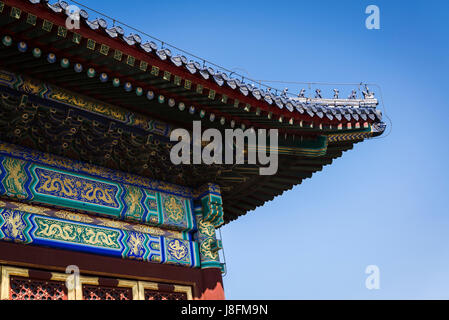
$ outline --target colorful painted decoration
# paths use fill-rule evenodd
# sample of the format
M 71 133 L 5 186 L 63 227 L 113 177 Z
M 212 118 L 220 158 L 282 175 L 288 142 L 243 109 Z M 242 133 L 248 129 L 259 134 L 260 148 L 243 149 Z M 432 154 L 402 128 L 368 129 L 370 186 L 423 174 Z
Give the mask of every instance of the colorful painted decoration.
M 124 86 L 124 88 L 126 92 L 130 92 L 132 89 L 132 84 L 130 82 L 126 82 Z
M 113 86 L 115 87 L 119 87 L 120 85 L 120 79 L 118 78 L 114 78 L 112 82 Z
M 222 269 L 219 252 L 223 246 L 221 239 L 217 239 L 216 229 L 223 225 L 223 204 L 219 186 L 212 183 L 197 189 L 198 184 L 208 181 L 221 183 L 229 204 L 227 221 L 233 220 L 293 183 L 287 176 L 304 175 L 321 169 L 323 163 L 350 148 L 352 143 L 373 135 L 371 125 L 384 126 L 373 111 L 378 102 L 366 87 L 363 95 L 366 99 L 338 99 L 338 90 L 334 99 L 322 99 L 318 89 L 316 98 L 305 98 L 304 93 L 292 99 L 288 98 L 286 88 L 282 95 L 255 87 L 252 81 L 216 66 L 217 70 L 207 67 L 212 64 L 204 60 L 202 65 L 183 56 L 172 57 L 170 50 L 151 42 L 143 44 L 138 34 L 125 35 L 125 30 L 112 19 L 109 27 L 104 19 L 89 20 L 87 11 L 80 11 L 84 24 L 80 30 L 68 30 L 63 21 L 67 3 L 35 0 L 23 1 L 0 1 L 2 16 L 2 36 L 4 67 L 22 70 L 23 74 L 0 70 L 0 90 L 2 94 L 2 130 L 5 140 L 19 145 L 0 141 L 0 240 L 144 261 L 193 267 Z M 219 124 L 254 131 L 253 123 L 263 122 L 265 127 L 279 128 L 282 132 L 280 146 L 268 149 L 289 156 L 281 159 L 286 173 L 280 172 L 278 177 L 261 179 L 260 197 L 246 198 L 241 188 L 254 173 L 244 168 L 223 165 L 190 167 L 182 166 L 174 167 L 168 156 L 171 145 L 169 137 L 181 115 L 189 103 L 188 112 L 196 118 L 195 111 L 211 127 Z M 177 280 L 192 288 L 198 298 L 220 289 L 215 278 L 197 271 L 169 278 L 182 268 L 157 268 L 156 273 L 147 277 L 176 286 Z M 147 278 L 141 270 L 152 267 L 144 264 L 128 263 L 126 275 L 114 285 L 135 282 L 135 286 L 127 291 L 145 293 L 138 280 Z M 118 277 L 121 268 L 98 269 L 94 260 L 91 267 L 83 270 L 104 277 Z M 108 74 L 95 64 L 85 63 L 86 69 L 74 60 L 103 61 L 112 77 L 112 87 L 108 83 Z M 30 271 L 30 280 L 35 274 L 52 282 L 63 274 Z M 163 112 L 160 117 L 149 118 L 141 107 L 145 91 L 149 113 Z M 27 298 L 27 284 L 23 282 L 14 289 L 17 295 Z M 40 42 L 44 43 L 44 57 L 40 48 L 34 48 L 32 53 L 35 58 L 21 54 Z M 265 259 L 274 260 L 284 258 L 275 250 L 267 250 Z M 326 155 L 329 142 L 344 142 L 341 147 L 330 143 L 327 159 L 302 159 Z M 278 124 L 294 125 L 294 117 L 308 129 L 302 130 Z M 292 165 L 297 154 L 302 163 L 313 164 L 307 167 Z M 2 298 L 10 285 L 2 277 Z M 53 272 L 56 264 L 48 268 L 40 263 L 36 268 Z M 108 286 L 109 280 L 98 278 L 98 286 Z M 13 265 L 17 259 L 6 259 L 4 264 Z M 294 131 L 300 139 L 286 139 Z M 21 263 L 33 266 L 32 262 L 20 258 Z M 60 296 L 69 291 L 61 285 Z M 26 74 L 44 75 L 34 79 Z M 168 289 L 154 283 L 160 291 Z M 21 245 L 7 246 L 20 249 Z M 165 108 L 165 101 L 172 111 Z
M 5 196 L 21 200 L 69 209 L 76 209 L 99 215 L 107 216 L 115 219 L 128 220 L 155 226 L 164 226 L 173 230 L 186 231 L 192 230 L 194 226 L 190 197 L 184 197 L 139 186 L 113 179 L 111 174 L 107 175 L 107 179 L 99 177 L 93 177 L 81 172 L 73 172 L 69 169 L 75 164 L 62 168 L 54 162 L 43 165 L 29 160 L 30 155 L 25 152 L 18 158 L 9 156 L 10 152 L 3 149 L 5 145 L 0 145 L 0 196 Z M 97 175 L 102 169 L 94 168 Z
M 372 132 L 366 132 L 346 133 L 332 134 L 328 136 L 328 142 L 333 142 L 346 141 L 366 139 L 366 138 L 370 137 L 371 133 Z
M 215 228 L 211 222 L 205 221 L 202 215 L 202 210 L 200 206 L 199 208 L 195 208 L 196 219 L 198 227 L 197 239 L 199 247 L 200 258 L 201 262 L 201 269 L 210 268 L 218 268 L 222 266 L 219 259 L 219 255 L 217 251 L 213 251 L 213 245 L 216 241 Z
M 164 122 L 147 117 L 116 106 L 82 97 L 74 93 L 67 90 L 63 90 L 51 84 L 41 82 L 38 80 L 23 76 L 0 69 L 0 86 L 2 86 L 17 90 L 28 95 L 35 95 L 57 103 L 66 105 L 91 112 L 114 119 L 128 125 L 135 126 L 146 131 L 165 137 L 169 137 L 171 130 L 171 126 Z M 82 65 L 76 64 L 74 69 L 82 72 Z M 118 80 L 112 85 L 116 85 Z
M 224 223 L 223 219 L 223 215 L 222 200 L 221 195 L 209 191 L 209 192 L 201 198 L 203 218 L 205 222 L 206 221 L 211 222 L 214 226 L 216 228 L 220 227 Z
M 99 78 L 101 82 L 105 83 L 106 82 L 108 81 L 108 75 L 105 73 L 101 73 Z
M 90 79 L 91 78 L 95 77 L 96 72 L 94 68 L 89 68 L 87 71 L 87 75 Z
M 60 63 L 61 67 L 64 68 L 68 68 L 70 65 L 70 63 L 68 59 L 67 58 L 63 58 Z
M 148 100 L 150 100 L 154 99 L 155 94 L 154 93 L 153 91 L 148 91 L 146 96 Z
M 165 212 L 168 219 L 177 223 L 178 223 L 183 220 L 184 214 L 185 216 L 185 211 L 184 206 L 180 200 L 175 197 L 171 195 L 164 197 L 163 198 L 163 206 L 164 212 Z
M 3 45 L 7 46 L 11 46 L 12 42 L 12 38 L 9 36 L 7 35 L 3 37 L 2 41 Z
M 80 63 L 76 63 L 74 66 L 74 71 L 78 73 L 81 73 L 83 71 L 83 67 Z
M 23 42 L 19 42 L 18 45 L 18 50 L 23 53 L 26 52 L 28 47 L 26 43 L 22 41 Z
M 113 227 L 130 231 L 134 231 L 171 238 L 184 239 L 188 238 L 187 232 L 179 231 L 141 224 L 140 223 L 115 220 L 97 216 L 81 213 L 77 213 L 70 211 L 40 206 L 35 203 L 31 204 L 3 199 L 0 203 L 0 207 L 2 206 L 6 209 L 10 209 L 28 212 L 34 212 L 48 217 L 59 218 L 71 221 L 79 222 L 110 227 Z
M 32 52 L 33 56 L 36 58 L 40 58 L 42 54 L 42 51 L 38 48 L 34 48 Z
M 47 56 L 47 61 L 50 63 L 55 63 L 56 61 L 56 55 L 53 53 L 49 53 Z
M 0 240 L 18 242 L 24 244 L 51 247 L 118 257 L 129 259 L 136 259 L 151 262 L 172 264 L 193 267 L 199 267 L 198 246 L 195 242 L 181 239 L 174 239 L 138 232 L 133 232 L 117 228 L 78 222 L 45 216 L 31 212 L 27 212 L 4 208 L 0 206 Z

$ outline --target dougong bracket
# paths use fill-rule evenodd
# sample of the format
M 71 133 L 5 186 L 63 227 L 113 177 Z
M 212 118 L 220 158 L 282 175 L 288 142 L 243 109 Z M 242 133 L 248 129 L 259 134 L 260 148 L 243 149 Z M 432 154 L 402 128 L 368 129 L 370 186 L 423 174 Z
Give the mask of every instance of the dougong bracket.
M 200 201 L 202 206 L 202 212 L 203 220 L 207 222 L 211 222 L 214 227 L 217 228 L 224 224 L 223 215 L 223 204 L 220 190 L 219 186 L 214 184 L 209 183 L 199 188 L 195 198 Z
M 201 268 L 218 268 L 222 269 L 223 265 L 220 261 L 219 252 L 222 248 L 222 241 L 216 238 L 216 234 L 215 229 L 220 227 L 224 223 L 223 214 L 222 200 L 219 186 L 209 183 L 196 190 L 194 196 L 196 201 L 195 210 L 195 214 L 197 226 L 197 231 L 195 235 L 195 240 L 198 241 L 200 256 Z

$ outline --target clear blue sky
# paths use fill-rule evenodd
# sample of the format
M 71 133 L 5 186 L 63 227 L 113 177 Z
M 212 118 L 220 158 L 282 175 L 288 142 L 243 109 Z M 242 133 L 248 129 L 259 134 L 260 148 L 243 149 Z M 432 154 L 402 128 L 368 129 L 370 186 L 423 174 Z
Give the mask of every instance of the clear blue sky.
M 381 85 L 385 105 L 380 107 L 392 120 L 392 133 L 382 139 L 365 141 L 300 185 L 254 211 L 222 228 L 228 271 L 224 281 L 226 297 L 232 299 L 449 299 L 449 211 L 448 207 L 449 181 L 448 127 L 449 113 L 449 1 L 281 1 L 114 1 L 92 0 L 85 3 L 166 41 L 229 68 L 242 69 L 254 78 L 292 81 L 347 82 L 371 82 Z M 365 9 L 370 3 L 380 7 L 381 30 L 365 29 Z M 380 267 L 380 290 L 365 289 L 365 267 L 372 264 Z M 323 93 L 330 96 L 332 87 L 322 86 Z M 290 85 L 290 91 L 298 89 Z M 353 88 L 341 87 L 345 91 Z

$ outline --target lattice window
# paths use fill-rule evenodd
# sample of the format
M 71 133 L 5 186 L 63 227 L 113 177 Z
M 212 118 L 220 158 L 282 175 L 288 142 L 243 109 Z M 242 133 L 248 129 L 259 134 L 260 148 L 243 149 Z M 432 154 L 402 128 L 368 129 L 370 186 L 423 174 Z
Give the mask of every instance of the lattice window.
M 187 293 L 181 292 L 166 292 L 162 291 L 150 290 L 146 289 L 144 292 L 144 296 L 145 300 L 187 300 Z
M 11 277 L 10 282 L 10 289 L 9 296 L 10 300 L 67 300 L 67 294 L 64 282 L 54 281 L 37 280 L 33 279 L 18 277 Z
M 133 300 L 132 292 L 131 288 L 108 287 L 104 286 L 86 285 L 82 285 L 83 297 L 84 300 Z
M 67 288 L 66 283 L 70 274 L 59 273 L 48 271 L 27 269 L 0 265 L 0 300 L 8 300 L 108 300 L 192 300 L 192 287 L 184 285 L 170 285 L 153 282 L 143 281 L 136 281 L 112 278 L 102 278 L 86 276 L 80 276 L 79 280 L 75 286 Z

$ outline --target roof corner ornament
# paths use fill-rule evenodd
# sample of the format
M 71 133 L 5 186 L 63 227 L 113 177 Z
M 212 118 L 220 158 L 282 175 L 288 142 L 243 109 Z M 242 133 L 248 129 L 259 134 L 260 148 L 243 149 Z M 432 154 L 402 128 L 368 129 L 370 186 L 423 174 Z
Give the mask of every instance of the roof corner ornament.
M 281 94 L 281 97 L 286 98 L 287 98 L 287 96 L 288 88 L 284 88 L 284 89 Z
M 350 95 L 349 95 L 348 99 L 357 99 L 357 92 L 356 90 L 352 90 Z
M 320 89 L 316 89 L 315 91 L 316 93 L 315 98 L 322 98 L 321 91 Z
M 306 91 L 303 87 L 300 91 L 300 93 L 298 95 L 299 98 L 304 98 L 305 97 L 305 93 Z
M 370 91 L 366 84 L 365 85 L 365 89 L 366 90 L 362 91 L 364 98 L 365 99 L 374 99 L 374 93 Z
M 339 90 L 337 89 L 333 89 L 334 93 L 333 99 L 338 99 L 339 97 Z

